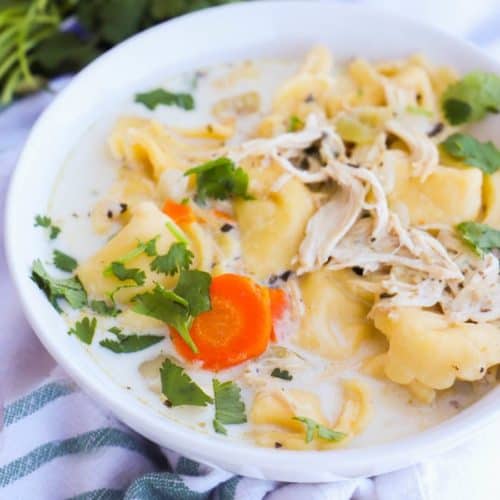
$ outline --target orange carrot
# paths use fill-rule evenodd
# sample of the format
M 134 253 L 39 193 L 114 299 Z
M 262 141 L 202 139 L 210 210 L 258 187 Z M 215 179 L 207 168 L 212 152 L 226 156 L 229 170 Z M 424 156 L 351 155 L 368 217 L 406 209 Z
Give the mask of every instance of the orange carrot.
M 213 209 L 213 214 L 218 217 L 229 221 L 234 221 L 234 217 L 226 212 L 217 209 Z
M 269 342 L 272 328 L 269 290 L 258 285 L 249 278 L 234 274 L 224 274 L 213 278 L 210 289 L 210 294 L 212 309 L 197 316 L 194 320 L 190 330 L 190 334 L 199 351 L 196 355 L 175 331 L 172 338 L 176 349 L 185 359 L 192 361 L 201 361 L 203 367 L 215 371 L 233 366 L 255 357 L 265 351 Z
M 196 221 L 196 217 L 194 212 L 192 208 L 187 204 L 174 202 L 174 201 L 167 199 L 164 204 L 163 208 L 163 212 L 169 216 L 177 224 L 182 225 L 186 225 Z
M 278 321 L 282 318 L 288 306 L 288 298 L 286 293 L 283 289 L 279 288 L 270 288 L 269 291 L 270 297 L 270 301 L 271 315 L 273 324 Z M 275 332 L 274 325 L 271 335 L 271 341 L 276 341 L 277 339 Z

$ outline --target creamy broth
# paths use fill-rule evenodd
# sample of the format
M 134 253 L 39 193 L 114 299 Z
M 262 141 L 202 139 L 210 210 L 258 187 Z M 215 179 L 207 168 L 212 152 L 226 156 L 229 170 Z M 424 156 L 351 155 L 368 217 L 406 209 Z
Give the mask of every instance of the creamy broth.
M 384 335 L 376 332 L 362 338 L 351 354 L 336 358 L 298 344 L 294 333 L 300 326 L 300 316 L 289 312 L 274 326 L 279 342 L 269 344 L 264 353 L 257 357 L 215 373 L 183 360 L 169 338 L 167 326 L 153 322 L 146 329 L 142 323 L 135 327 L 134 320 L 124 316 L 127 307 L 118 306 L 125 311 L 115 318 L 99 316 L 97 330 L 91 345 L 84 347 L 99 366 L 119 385 L 131 391 L 144 405 L 144 411 L 153 411 L 204 433 L 215 434 L 212 424 L 214 413 L 213 404 L 204 407 L 186 406 L 167 407 L 161 392 L 159 370 L 165 355 L 174 359 L 206 394 L 212 395 L 212 379 L 235 382 L 240 388 L 249 423 L 226 426 L 228 434 L 220 439 L 237 439 L 255 443 L 255 432 L 290 432 L 274 422 L 255 424 L 250 417 L 256 394 L 263 387 L 278 394 L 296 389 L 316 395 L 331 429 L 345 410 L 345 381 L 354 380 L 363 386 L 366 407 L 361 428 L 351 436 L 346 446 L 356 447 L 385 442 L 413 434 L 435 425 L 452 416 L 478 399 L 494 385 L 494 372 L 481 382 L 458 382 L 445 390 L 437 390 L 431 402 L 422 402 L 413 391 L 376 372 L 379 368 L 367 369 L 367 362 L 388 349 Z M 213 105 L 222 99 L 256 91 L 260 97 L 259 110 L 237 118 L 234 122 L 235 130 L 223 147 L 236 146 L 256 135 L 256 131 L 264 119 L 273 113 L 273 100 L 277 90 L 299 71 L 303 61 L 264 60 L 212 67 L 150 83 L 144 89 L 163 87 L 173 92 L 184 92 L 192 95 L 196 104 L 195 110 L 188 111 L 175 106 L 159 105 L 152 111 L 131 99 L 117 104 L 113 111 L 100 118 L 82 137 L 63 165 L 47 213 L 62 230 L 51 246 L 71 255 L 81 264 L 98 252 L 123 226 L 123 221 L 112 219 L 108 229 L 101 234 L 96 234 L 92 210 L 118 180 L 120 167 L 127 161 L 113 157 L 108 142 L 118 118 L 125 116 L 153 119 L 166 126 L 189 128 L 202 127 L 214 122 Z M 98 342 L 111 336 L 107 329 L 116 326 L 123 328 L 123 332 L 165 336 L 165 340 L 138 352 L 118 354 L 102 347 Z M 245 274 L 245 258 L 239 246 L 233 259 L 225 263 L 224 271 Z M 289 381 L 269 375 L 275 367 L 288 367 L 293 379 Z M 331 324 L 329 335 L 339 335 L 339 346 L 345 341 L 346 331 L 339 331 L 339 325 Z M 82 316 L 65 306 L 69 326 Z M 279 349 L 286 349 L 294 353 L 281 363 Z M 240 232 L 235 227 L 227 234 L 239 244 Z M 409 113 L 406 121 L 418 122 L 422 116 Z M 220 201 L 209 206 L 227 209 L 228 201 Z M 404 211 L 398 201 L 393 208 L 405 219 Z M 272 446 L 273 437 L 256 443 Z M 288 286 L 284 279 L 271 285 Z M 353 280 L 360 278 L 348 268 Z M 342 67 L 334 73 L 343 75 L 345 71 Z M 306 416 L 302 408 L 295 414 Z M 419 123 L 416 128 L 429 125 Z

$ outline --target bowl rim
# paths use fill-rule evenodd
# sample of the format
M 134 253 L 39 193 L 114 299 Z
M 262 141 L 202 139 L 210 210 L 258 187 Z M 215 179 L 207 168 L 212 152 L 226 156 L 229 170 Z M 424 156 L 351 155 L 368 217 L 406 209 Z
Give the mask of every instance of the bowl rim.
M 77 84 L 84 81 L 114 58 L 153 33 L 175 25 L 189 24 L 192 19 L 207 16 L 209 12 L 232 11 L 243 18 L 246 13 L 263 9 L 278 9 L 327 8 L 339 11 L 368 12 L 438 35 L 478 56 L 500 70 L 500 64 L 469 42 L 459 39 L 439 29 L 378 8 L 356 4 L 312 2 L 304 0 L 282 0 L 278 1 L 242 3 L 225 5 L 186 15 L 151 28 L 134 36 L 105 53 L 74 77 L 72 82 L 58 95 L 37 120 L 28 137 L 11 178 L 6 201 L 5 224 L 5 246 L 8 268 L 29 323 L 44 346 L 55 359 L 82 387 L 126 424 L 160 445 L 172 448 L 213 466 L 218 457 L 229 456 L 232 463 L 245 465 L 243 475 L 300 481 L 321 481 L 371 475 L 376 468 L 376 473 L 387 472 L 413 464 L 424 458 L 443 452 L 460 443 L 500 415 L 499 395 L 498 388 L 452 418 L 421 432 L 386 443 L 361 447 L 323 451 L 302 451 L 262 448 L 240 441 L 226 440 L 200 433 L 167 418 L 161 422 L 137 402 L 137 406 L 131 405 L 118 391 L 108 393 L 102 384 L 90 376 L 77 364 L 72 364 L 65 352 L 57 343 L 54 335 L 44 329 L 41 319 L 43 314 L 31 307 L 27 282 L 21 271 L 26 266 L 16 257 L 16 207 L 21 191 L 21 173 L 33 167 L 26 160 L 35 136 L 42 133 L 49 124 L 54 103 L 60 100 Z M 327 475 L 297 473 L 305 468 L 310 471 L 328 469 Z M 274 470 L 271 474 L 261 471 L 266 464 Z M 373 468 L 378 461 L 383 461 L 383 466 Z M 242 468 L 236 467 L 232 472 L 240 472 Z M 47 301 L 47 310 L 51 307 Z

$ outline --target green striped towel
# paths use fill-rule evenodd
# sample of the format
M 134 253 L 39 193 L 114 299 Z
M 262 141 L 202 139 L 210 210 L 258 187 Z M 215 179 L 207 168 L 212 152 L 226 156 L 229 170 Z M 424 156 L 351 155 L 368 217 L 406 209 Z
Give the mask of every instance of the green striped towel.
M 0 457 L 0 498 L 44 500 L 64 499 L 93 500 L 142 499 L 179 499 L 202 500 L 208 499 L 231 500 L 238 498 L 262 499 L 266 492 L 273 488 L 273 483 L 240 478 L 219 470 L 212 469 L 158 447 L 135 434 L 102 411 L 70 381 L 62 379 L 48 382 L 24 396 L 5 406 Z M 243 487 L 245 491 L 244 497 L 237 492 Z

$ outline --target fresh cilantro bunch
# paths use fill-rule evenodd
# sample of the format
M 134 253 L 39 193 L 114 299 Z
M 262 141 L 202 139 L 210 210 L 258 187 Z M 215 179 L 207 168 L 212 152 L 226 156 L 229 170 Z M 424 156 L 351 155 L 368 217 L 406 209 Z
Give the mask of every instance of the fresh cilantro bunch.
M 99 55 L 116 44 L 142 30 L 167 19 L 203 8 L 238 1 L 240 0 L 0 0 L 0 106 L 10 103 L 15 97 L 41 89 L 51 77 L 79 70 Z M 63 23 L 71 27 L 63 32 L 60 28 Z

